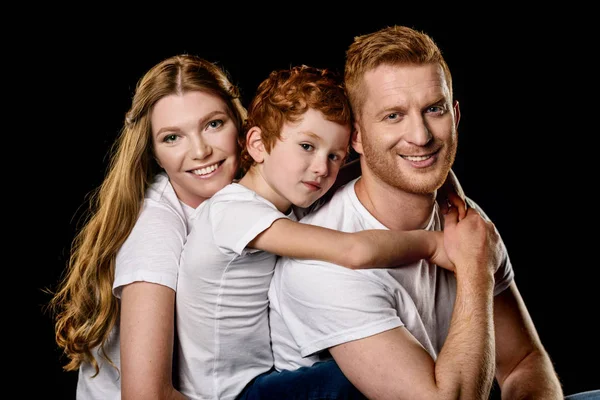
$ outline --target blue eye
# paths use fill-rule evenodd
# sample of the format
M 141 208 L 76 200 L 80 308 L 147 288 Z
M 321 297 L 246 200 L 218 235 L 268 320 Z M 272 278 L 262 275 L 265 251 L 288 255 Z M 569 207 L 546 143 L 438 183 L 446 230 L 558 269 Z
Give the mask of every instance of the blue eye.
M 213 129 L 217 129 L 218 128 L 224 124 L 223 120 L 217 119 L 219 120 L 213 120 L 208 123 L 208 127 L 209 127 Z
M 300 145 L 304 150 L 309 151 L 313 149 L 314 147 L 312 145 L 305 143 L 301 143 Z
M 432 113 L 440 115 L 442 115 L 446 113 L 446 108 L 442 106 L 432 106 L 427 108 L 427 113 Z

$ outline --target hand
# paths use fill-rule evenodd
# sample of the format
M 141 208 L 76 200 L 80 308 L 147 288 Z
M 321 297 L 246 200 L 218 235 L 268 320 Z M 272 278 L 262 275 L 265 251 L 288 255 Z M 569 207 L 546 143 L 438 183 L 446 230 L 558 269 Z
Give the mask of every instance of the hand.
M 484 219 L 474 208 L 467 209 L 464 219 L 459 220 L 459 211 L 454 207 L 450 207 L 445 214 L 444 239 L 444 246 L 450 261 L 454 264 L 457 275 L 463 273 L 469 276 L 492 276 L 499 266 L 501 255 L 500 237 L 493 223 Z
M 451 169 L 445 182 L 437 191 L 436 198 L 445 215 L 447 209 L 451 207 L 456 207 L 458 211 L 459 221 L 465 217 L 467 208 L 466 199 L 464 192 L 455 175 Z
M 430 231 L 429 233 L 433 236 L 433 240 L 435 243 L 435 249 L 429 261 L 443 268 L 451 271 L 455 271 L 455 267 L 453 263 L 449 259 L 445 249 L 444 242 L 444 233 L 441 231 Z

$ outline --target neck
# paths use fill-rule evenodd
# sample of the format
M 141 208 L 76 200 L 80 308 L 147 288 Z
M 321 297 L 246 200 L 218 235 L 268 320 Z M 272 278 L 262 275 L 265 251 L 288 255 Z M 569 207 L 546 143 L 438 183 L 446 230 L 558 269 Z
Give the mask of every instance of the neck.
M 404 191 L 387 184 L 368 172 L 367 168 L 363 168 L 363 173 L 361 177 L 357 182 L 355 186 L 355 191 L 359 200 L 366 209 L 380 222 L 388 228 L 394 230 L 409 230 L 422 229 L 426 227 L 430 219 L 435 202 L 435 193 L 425 194 L 417 194 Z
M 240 180 L 238 183 L 243 186 L 253 191 L 270 202 L 282 213 L 286 213 L 290 210 L 291 204 L 289 201 L 275 191 L 264 178 L 260 170 L 257 165 L 253 165 Z

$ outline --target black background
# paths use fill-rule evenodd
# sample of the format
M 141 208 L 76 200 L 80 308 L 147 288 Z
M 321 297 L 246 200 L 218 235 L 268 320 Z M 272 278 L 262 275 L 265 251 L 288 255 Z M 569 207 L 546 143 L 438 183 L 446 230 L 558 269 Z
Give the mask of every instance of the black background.
M 74 399 L 77 374 L 62 371 L 60 353 L 54 342 L 52 320 L 43 309 L 49 298 L 44 289 L 53 288 L 62 273 L 86 194 L 101 183 L 106 167 L 106 155 L 121 126 L 137 81 L 152 65 L 173 54 L 193 53 L 224 66 L 241 89 L 246 106 L 259 82 L 272 70 L 300 63 L 342 70 L 345 51 L 354 37 L 393 24 L 404 24 L 428 32 L 442 49 L 453 75 L 455 97 L 460 103 L 459 149 L 454 169 L 468 196 L 475 200 L 495 222 L 509 250 L 517 282 L 541 338 L 551 356 L 567 393 L 600 388 L 598 337 L 596 327 L 598 313 L 596 240 L 594 236 L 596 208 L 594 195 L 597 149 L 595 145 L 597 106 L 583 99 L 594 76 L 581 66 L 591 61 L 590 48 L 582 47 L 580 32 L 565 25 L 571 18 L 559 10 L 552 17 L 494 10 L 470 10 L 470 14 L 432 19 L 448 4 L 409 14 L 398 5 L 353 11 L 353 19 L 309 5 L 295 4 L 303 13 L 274 9 L 272 16 L 239 14 L 237 20 L 222 12 L 181 10 L 179 16 L 163 16 L 158 8 L 152 17 L 114 14 L 94 21 L 92 8 L 81 18 L 53 18 L 35 26 L 34 40 L 12 50 L 8 67 L 26 72 L 27 88 L 14 81 L 21 96 L 13 104 L 25 117 L 20 119 L 14 135 L 5 136 L 7 149 L 33 149 L 17 166 L 32 169 L 19 181 L 26 191 L 16 199 L 30 206 L 32 223 L 18 229 L 21 247 L 14 247 L 27 263 L 27 270 L 11 262 L 32 292 L 27 292 L 28 318 L 16 317 L 30 329 L 11 333 L 26 344 L 17 352 L 22 368 L 17 370 L 21 378 L 35 372 L 20 386 L 26 398 Z M 223 2 L 222 7 L 234 9 L 235 5 Z

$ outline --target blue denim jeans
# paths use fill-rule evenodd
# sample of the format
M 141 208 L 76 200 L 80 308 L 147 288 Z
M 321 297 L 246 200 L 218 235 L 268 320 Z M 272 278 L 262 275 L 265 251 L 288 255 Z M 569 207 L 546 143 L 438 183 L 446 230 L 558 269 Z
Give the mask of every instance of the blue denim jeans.
M 600 400 L 600 390 L 592 390 L 590 391 L 582 392 L 569 395 L 565 396 L 565 400 Z
M 292 371 L 280 371 L 272 370 L 260 375 L 250 382 L 238 397 L 237 400 L 345 400 L 366 400 L 365 396 L 360 393 L 345 376 L 333 360 L 319 362 L 309 367 L 305 367 Z

